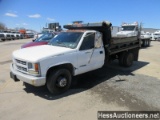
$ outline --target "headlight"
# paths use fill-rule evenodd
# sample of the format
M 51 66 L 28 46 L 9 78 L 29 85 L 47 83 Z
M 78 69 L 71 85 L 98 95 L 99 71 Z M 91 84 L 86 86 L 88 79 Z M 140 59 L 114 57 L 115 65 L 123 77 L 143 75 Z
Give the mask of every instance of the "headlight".
M 39 63 L 28 63 L 28 70 L 29 74 L 37 76 L 40 76 L 40 68 Z

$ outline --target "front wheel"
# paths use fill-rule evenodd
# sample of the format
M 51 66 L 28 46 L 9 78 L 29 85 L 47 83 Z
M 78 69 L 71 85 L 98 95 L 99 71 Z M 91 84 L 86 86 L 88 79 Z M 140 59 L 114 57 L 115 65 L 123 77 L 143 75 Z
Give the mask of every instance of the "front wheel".
M 47 89 L 48 89 L 50 93 L 55 94 L 60 94 L 68 90 L 71 85 L 71 74 L 69 70 L 60 68 L 60 69 L 55 70 L 51 71 L 47 80 L 47 84 L 45 85 L 47 85 Z

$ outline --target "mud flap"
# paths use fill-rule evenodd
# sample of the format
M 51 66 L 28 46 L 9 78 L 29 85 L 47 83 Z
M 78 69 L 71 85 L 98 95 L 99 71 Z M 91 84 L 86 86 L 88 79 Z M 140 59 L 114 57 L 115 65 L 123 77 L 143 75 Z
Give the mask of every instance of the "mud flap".
M 14 75 L 11 71 L 10 74 L 10 78 L 11 78 L 16 82 L 21 81 L 15 76 L 17 75 Z

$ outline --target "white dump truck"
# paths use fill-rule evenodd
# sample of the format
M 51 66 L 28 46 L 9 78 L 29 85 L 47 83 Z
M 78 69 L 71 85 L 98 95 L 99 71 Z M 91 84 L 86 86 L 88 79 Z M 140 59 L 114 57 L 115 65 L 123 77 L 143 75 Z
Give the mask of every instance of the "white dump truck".
M 134 61 L 138 60 L 140 46 L 140 41 L 139 37 L 135 36 L 127 37 L 111 37 L 111 30 L 112 24 L 109 22 L 97 22 L 99 23 L 76 24 L 64 25 L 64 29 L 65 28 L 69 30 L 60 33 L 54 37 L 48 45 L 39 46 L 35 47 L 31 47 L 14 51 L 12 55 L 12 63 L 10 67 L 10 75 L 15 81 L 19 81 L 19 80 L 34 86 L 41 86 L 46 85 L 49 91 L 53 94 L 57 94 L 62 93 L 69 89 L 71 85 L 72 77 L 94 70 L 98 69 L 105 65 L 105 64 L 110 63 L 111 60 L 118 59 L 121 66 L 130 67 Z

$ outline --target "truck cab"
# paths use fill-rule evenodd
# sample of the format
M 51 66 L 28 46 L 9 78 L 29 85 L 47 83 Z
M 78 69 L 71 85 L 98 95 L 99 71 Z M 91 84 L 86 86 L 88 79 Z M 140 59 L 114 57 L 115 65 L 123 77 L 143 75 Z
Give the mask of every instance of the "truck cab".
M 122 23 L 121 27 L 122 29 L 122 31 L 118 32 L 117 35 L 119 37 L 124 37 L 137 36 L 138 34 L 138 23 L 136 22 L 131 24 L 126 23 Z

